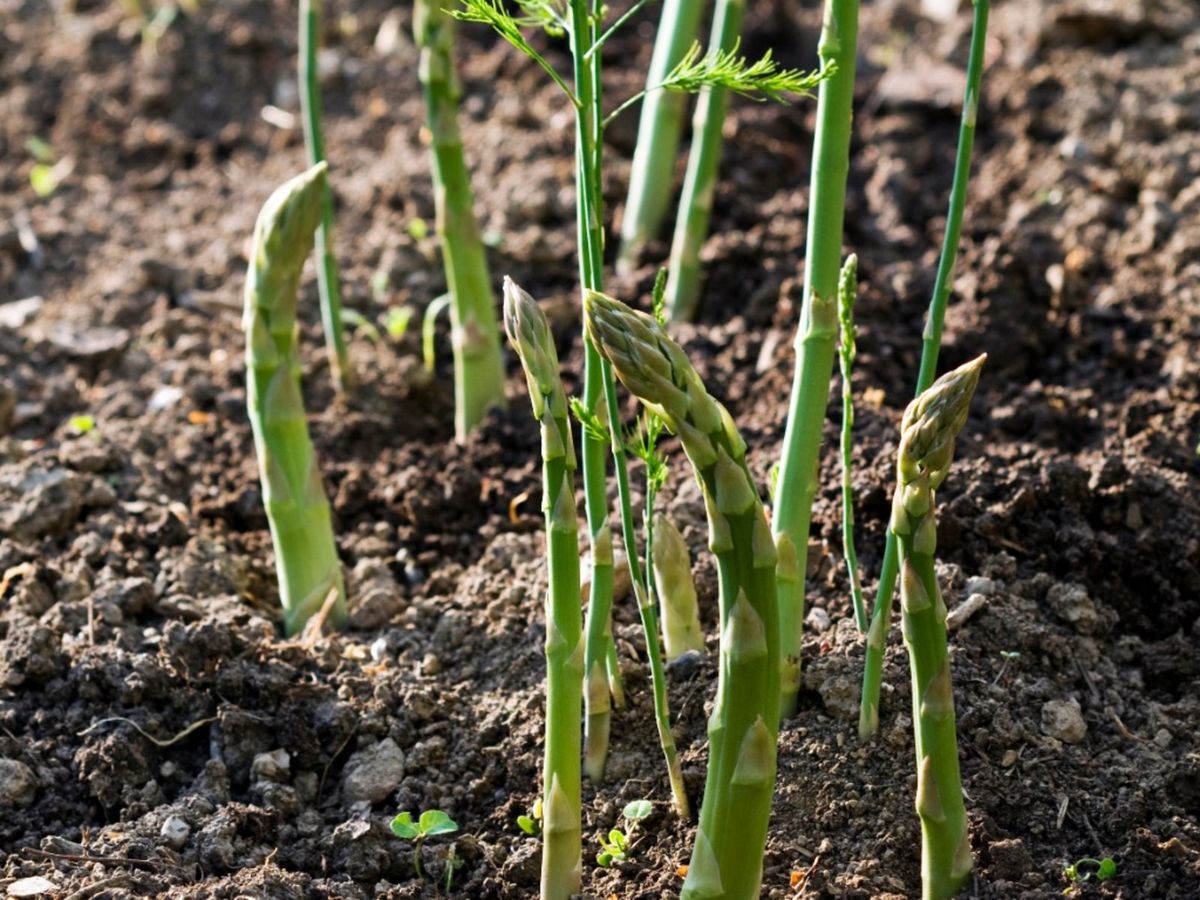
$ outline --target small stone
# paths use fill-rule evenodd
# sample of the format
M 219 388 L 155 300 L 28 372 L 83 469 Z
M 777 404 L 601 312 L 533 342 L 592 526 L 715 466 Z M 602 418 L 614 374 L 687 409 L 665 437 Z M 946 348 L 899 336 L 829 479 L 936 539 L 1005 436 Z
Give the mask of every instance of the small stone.
M 689 679 L 697 673 L 704 661 L 704 654 L 695 650 L 688 650 L 666 664 L 666 670 L 672 677 L 684 680 Z
M 369 653 L 373 662 L 380 663 L 389 657 L 389 645 L 386 637 L 381 637 L 373 641 L 369 649 Z
M 58 890 L 57 885 L 42 876 L 33 876 L 19 879 L 8 886 L 6 892 L 7 896 L 17 898 L 40 896 Z
M 851 675 L 837 675 L 824 678 L 817 689 L 826 711 L 836 718 L 848 721 L 857 721 L 859 710 L 859 679 Z
M 1170 746 L 1173 739 L 1171 732 L 1165 728 L 1160 728 L 1155 734 L 1154 739 L 1154 743 L 1159 747 L 1164 749 Z
M 1032 866 L 1032 859 L 1022 840 L 1018 838 L 995 841 L 990 845 L 989 850 L 995 872 L 998 877 L 1011 881 L 1020 881 Z
M 0 807 L 25 807 L 33 802 L 37 787 L 37 780 L 32 770 L 22 762 L 10 759 L 0 759 Z
M 1085 587 L 1077 583 L 1057 583 L 1047 591 L 1047 601 L 1057 616 L 1072 625 L 1078 633 L 1088 635 L 1096 633 L 1100 625 L 1100 617 Z
M 831 618 L 828 612 L 819 607 L 812 607 L 806 616 L 805 623 L 806 627 L 817 633 L 822 633 L 828 630 L 831 625 Z
M 972 576 L 966 580 L 965 587 L 965 592 L 968 596 L 974 594 L 990 595 L 996 591 L 996 584 L 993 579 L 983 576 Z
M 423 658 L 420 666 L 421 674 L 425 676 L 434 676 L 438 674 L 442 671 L 442 664 L 440 659 L 435 653 L 426 653 Z
M 181 816 L 171 815 L 165 819 L 160 829 L 160 837 L 168 846 L 177 851 L 183 848 L 190 835 L 190 825 Z
M 1015 749 L 1006 749 L 1000 762 L 1003 768 L 1009 768 L 1016 764 L 1020 756 L 1019 752 Z
M 352 755 L 346 765 L 346 771 L 343 781 L 343 791 L 347 799 L 353 802 L 379 802 L 387 798 L 396 788 L 404 777 L 405 769 L 404 754 L 394 740 L 387 738 L 382 741 Z
M 41 310 L 45 302 L 43 297 L 37 295 L 0 305 L 0 326 L 11 331 L 16 331 L 36 317 Z
M 277 749 L 272 751 L 258 754 L 254 757 L 251 768 L 252 777 L 254 781 L 264 781 L 280 783 L 286 782 L 290 774 L 290 755 L 285 749 Z
M 966 600 L 948 613 L 946 621 L 946 627 L 948 631 L 953 631 L 965 624 L 972 617 L 985 608 L 988 602 L 988 596 L 982 593 L 971 593 Z
M 1086 737 L 1087 727 L 1078 701 L 1072 699 L 1068 700 L 1050 700 L 1043 705 L 1041 713 L 1041 730 L 1047 735 L 1068 744 L 1075 744 L 1080 742 Z

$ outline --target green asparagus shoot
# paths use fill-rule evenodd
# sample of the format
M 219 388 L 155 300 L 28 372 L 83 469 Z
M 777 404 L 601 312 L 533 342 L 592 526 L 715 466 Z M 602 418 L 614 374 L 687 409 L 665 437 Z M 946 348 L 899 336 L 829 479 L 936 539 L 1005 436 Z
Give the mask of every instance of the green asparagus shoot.
M 338 390 L 345 392 L 352 390 L 355 380 L 349 357 L 343 328 L 341 288 L 333 246 L 333 200 L 331 187 L 326 182 L 321 203 L 321 218 L 316 237 L 317 269 L 321 313 L 329 362 Z M 325 160 L 321 95 L 317 62 L 319 47 L 322 0 L 299 0 L 299 55 L 298 60 L 300 96 L 306 151 L 309 165 L 314 166 Z
M 843 547 L 851 589 L 852 605 L 857 626 L 862 633 L 867 630 L 867 620 L 855 543 L 852 479 L 852 438 L 854 419 L 853 397 L 851 376 L 856 353 L 856 330 L 853 317 L 853 310 L 856 294 L 857 257 L 851 254 L 844 265 L 839 280 L 838 297 L 840 332 L 839 356 L 842 387 L 842 420 L 841 439 Z
M 721 657 L 717 699 L 709 727 L 709 763 L 698 832 L 682 894 L 685 900 L 713 897 L 748 898 L 757 896 L 761 881 L 765 840 L 775 778 L 780 678 L 776 584 L 777 556 L 758 491 L 745 463 L 746 445 L 727 410 L 708 393 L 686 355 L 653 317 L 632 310 L 612 298 L 591 291 L 585 297 L 585 326 L 595 346 L 607 358 L 620 381 L 679 437 L 703 491 L 710 525 L 710 547 L 717 557 L 721 622 Z
M 903 634 L 909 653 L 917 779 L 916 807 L 922 829 L 922 879 L 924 900 L 949 900 L 964 883 L 973 867 L 959 766 L 955 710 L 947 646 L 946 611 L 935 568 L 937 536 L 935 493 L 949 473 L 956 439 L 965 424 L 985 356 L 947 373 L 911 403 L 904 414 L 896 466 L 897 483 L 889 526 L 900 546 Z
M 414 842 L 414 853 L 413 857 L 414 867 L 418 877 L 424 878 L 420 858 L 420 850 L 425 840 L 430 837 L 458 832 L 458 825 L 444 812 L 437 809 L 423 811 L 415 822 L 410 812 L 401 812 L 390 823 L 391 831 L 400 838 Z
M 264 501 L 276 557 L 276 567 L 287 634 L 298 634 L 312 616 L 327 609 L 334 625 L 342 625 L 346 616 L 343 577 L 334 539 L 330 509 L 308 431 L 300 384 L 301 367 L 297 337 L 297 290 L 303 266 L 311 251 L 327 187 L 327 164 L 321 163 L 277 189 L 267 201 L 257 219 L 245 290 L 243 326 L 246 338 L 247 402 L 259 466 Z
M 985 53 L 990 0 L 974 0 L 972 38 L 967 67 L 967 78 L 945 234 L 922 339 L 922 354 L 914 396 L 918 396 L 930 387 L 936 377 L 944 317 L 949 299 L 966 203 Z M 870 739 L 877 731 L 883 662 L 891 623 L 892 605 L 899 568 L 899 549 L 897 536 L 888 531 L 867 639 L 860 707 L 859 739 Z
M 427 306 L 422 319 L 422 351 L 424 365 L 427 371 L 433 372 L 436 366 L 436 340 L 437 318 L 448 310 L 453 299 L 451 294 L 447 293 L 439 296 L 430 302 Z

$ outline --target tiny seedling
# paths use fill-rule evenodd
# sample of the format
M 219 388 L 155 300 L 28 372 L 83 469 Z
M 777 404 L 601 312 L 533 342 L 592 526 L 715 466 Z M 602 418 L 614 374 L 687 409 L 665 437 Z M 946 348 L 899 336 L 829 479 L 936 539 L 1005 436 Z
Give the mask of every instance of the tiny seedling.
M 420 851 L 425 840 L 430 837 L 458 832 L 458 825 L 443 811 L 434 809 L 423 812 L 415 822 L 409 812 L 402 812 L 393 819 L 390 825 L 392 832 L 401 838 L 415 842 L 413 860 L 418 877 L 424 877 L 420 861 Z
M 447 895 L 449 895 L 452 889 L 453 880 L 456 872 L 464 865 L 464 861 L 456 855 L 455 848 L 451 845 L 446 851 L 444 855 L 444 884 Z
M 534 803 L 528 814 L 518 816 L 516 822 L 519 828 L 528 835 L 535 837 L 541 835 L 543 824 L 543 812 L 542 801 L 539 797 Z
M 400 339 L 406 334 L 415 312 L 413 307 L 405 305 L 398 307 L 394 307 L 389 310 L 384 320 L 384 327 L 390 337 L 394 339 Z
M 600 837 L 601 850 L 596 857 L 597 864 L 605 868 L 616 862 L 623 862 L 628 858 L 632 840 L 639 822 L 649 816 L 652 810 L 652 803 L 648 800 L 642 799 L 629 802 L 623 809 L 623 817 L 628 823 L 627 830 L 613 829 L 609 831 L 607 837 Z
M 86 414 L 71 416 L 67 423 L 69 428 L 77 435 L 83 435 L 92 431 L 96 426 L 96 421 L 93 416 Z
M 1063 876 L 1072 886 L 1094 879 L 1099 882 L 1103 882 L 1115 876 L 1117 872 L 1117 864 L 1110 856 L 1102 859 L 1088 858 L 1082 858 L 1064 867 Z

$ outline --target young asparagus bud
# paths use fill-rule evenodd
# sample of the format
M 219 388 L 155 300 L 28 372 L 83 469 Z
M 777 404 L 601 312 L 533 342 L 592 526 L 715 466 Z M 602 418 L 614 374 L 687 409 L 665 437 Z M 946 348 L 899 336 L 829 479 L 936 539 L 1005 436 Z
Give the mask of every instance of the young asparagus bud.
M 967 878 L 972 866 L 958 758 L 956 728 L 945 624 L 945 609 L 935 572 L 936 522 L 935 491 L 948 472 L 955 440 L 963 427 L 984 360 L 983 356 L 943 376 L 909 405 L 904 415 L 897 464 L 898 482 L 893 505 L 892 530 L 899 541 L 901 561 L 902 632 L 909 650 L 918 777 L 915 807 L 921 821 L 923 893 L 925 900 L 944 900 L 954 895 Z M 864 716 L 877 717 L 877 707 L 864 708 Z
M 506 332 L 523 365 L 535 415 L 542 431 L 544 508 L 549 565 L 549 587 L 546 602 L 547 715 L 543 780 L 545 819 L 541 897 L 565 900 L 579 890 L 581 842 L 581 740 L 580 733 L 585 667 L 582 629 L 577 526 L 574 489 L 575 459 L 567 404 L 559 375 L 557 355 L 548 323 L 534 298 L 506 278 L 504 286 L 504 320 Z
M 336 593 L 329 612 L 335 625 L 346 619 L 343 579 L 333 534 L 330 509 L 323 487 L 307 427 L 300 386 L 300 367 L 296 323 L 298 283 L 305 261 L 312 249 L 326 187 L 326 164 L 322 162 L 278 188 L 268 199 L 258 217 L 246 283 L 243 326 L 247 339 L 247 401 L 263 489 L 263 496 L 276 556 L 276 568 L 287 633 L 294 634 Z
M 726 410 L 708 393 L 687 357 L 656 320 L 603 295 L 591 291 L 585 295 L 585 329 L 600 353 L 609 360 L 618 379 L 679 436 L 703 491 L 710 529 L 710 543 L 720 570 L 721 655 L 718 693 L 709 725 L 710 756 L 700 824 L 681 898 L 752 897 L 759 895 L 767 822 L 774 785 L 781 679 L 776 588 L 777 553 L 759 496 L 745 462 L 745 445 Z
M 692 577 L 689 552 L 683 537 L 672 521 L 662 513 L 656 513 L 654 519 L 652 552 L 657 590 L 660 603 L 664 641 L 668 658 L 674 659 L 689 651 L 704 652 L 704 636 L 699 622 L 696 590 Z

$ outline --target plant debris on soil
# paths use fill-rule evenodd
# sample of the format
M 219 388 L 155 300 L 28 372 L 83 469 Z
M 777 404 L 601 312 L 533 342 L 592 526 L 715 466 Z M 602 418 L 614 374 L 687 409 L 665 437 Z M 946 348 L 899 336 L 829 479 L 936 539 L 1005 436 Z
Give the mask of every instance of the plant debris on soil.
M 335 396 L 320 344 L 315 283 L 303 284 L 305 389 L 351 592 L 351 629 L 308 643 L 284 640 L 245 404 L 240 313 L 246 246 L 256 211 L 274 186 L 305 167 L 296 103 L 294 4 L 225 0 L 176 17 L 151 54 L 117 4 L 78 0 L 69 14 L 29 0 L 0 0 L 0 810 L 1 888 L 57 897 L 431 897 L 443 893 L 448 847 L 462 863 L 448 893 L 468 899 L 536 896 L 540 847 L 515 824 L 538 796 L 544 664 L 537 435 L 510 367 L 511 411 L 495 413 L 464 447 L 454 445 L 449 364 L 426 376 L 416 336 L 352 341 L 363 390 L 349 402 Z M 962 254 L 947 321 L 943 369 L 986 351 L 990 359 L 941 504 L 941 558 L 949 607 L 970 603 L 951 639 L 977 898 L 1198 897 L 1200 888 L 1200 8 L 1189 0 L 1006 0 L 995 9 Z M 865 5 L 845 244 L 860 257 L 856 510 L 866 583 L 879 571 L 900 413 L 910 397 L 951 174 L 970 20 L 952 4 L 885 0 Z M 834 399 L 814 518 L 801 710 L 783 725 L 764 897 L 914 897 L 920 885 L 907 660 L 893 634 L 877 741 L 860 746 L 855 735 L 863 640 L 853 627 L 841 555 Z M 676 332 L 744 430 L 762 484 L 782 439 L 801 286 L 813 106 L 734 103 L 715 211 L 700 324 Z M 413 224 L 433 210 L 408 9 L 378 0 L 329 3 L 323 77 L 346 304 L 376 322 L 393 306 L 423 307 L 445 290 L 434 241 Z M 571 117 L 539 71 L 480 28 L 461 27 L 465 139 L 496 276 L 509 273 L 549 306 L 572 374 L 578 372 Z M 585 897 L 675 897 L 694 828 L 672 821 L 635 608 L 625 599 L 615 626 L 631 703 L 616 716 L 607 782 L 585 789 L 585 861 L 631 799 L 655 801 L 626 861 L 584 871 Z M 706 713 L 717 671 L 712 653 L 669 669 L 676 737 L 694 805 L 702 792 Z M 811 67 L 821 15 L 816 0 L 761 0 L 748 12 L 747 53 L 773 47 L 783 63 Z M 678 463 L 662 500 L 690 542 L 712 652 L 717 594 L 698 491 Z M 648 63 L 653 8 L 604 52 L 613 97 L 636 90 Z M 397 811 L 446 810 L 461 831 L 421 847 L 424 880 L 414 871 L 412 846 L 387 830 Z M 623 196 L 636 115 L 610 129 L 605 194 L 615 210 Z M 70 169 L 48 198 L 31 189 L 28 138 L 39 136 Z M 610 285 L 617 297 L 644 301 L 666 244 L 658 244 L 640 272 Z M 1069 886 L 1063 868 L 1082 857 L 1115 859 L 1116 875 Z

